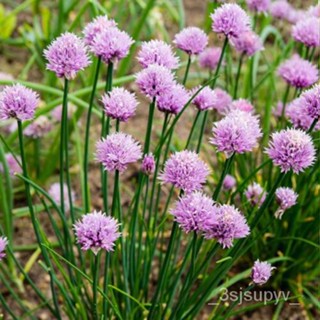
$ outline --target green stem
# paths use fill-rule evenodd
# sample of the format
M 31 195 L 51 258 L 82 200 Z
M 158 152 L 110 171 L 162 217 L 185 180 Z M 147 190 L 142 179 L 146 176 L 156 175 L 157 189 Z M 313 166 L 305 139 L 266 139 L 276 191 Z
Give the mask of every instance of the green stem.
M 31 197 L 30 188 L 29 184 L 25 181 L 25 189 L 26 193 L 27 201 L 29 208 L 31 219 L 35 233 L 37 241 L 40 247 L 43 256 L 51 271 L 49 271 L 50 279 L 50 284 L 52 293 L 52 297 L 54 302 L 56 315 L 59 320 L 61 319 L 60 311 L 56 293 L 54 286 L 53 279 L 52 270 L 50 267 L 50 262 L 46 252 L 41 244 L 42 242 L 42 238 L 38 226 L 38 222 L 34 212 Z M 27 179 L 28 177 L 27 167 L 26 165 L 24 149 L 23 142 L 23 132 L 21 120 L 17 120 L 20 152 L 23 174 Z
M 153 298 L 150 310 L 148 317 L 148 320 L 153 320 L 154 318 L 155 309 L 157 308 L 158 301 L 160 293 L 162 289 L 164 281 L 167 275 L 170 259 L 173 250 L 175 237 L 178 230 L 178 226 L 177 222 L 174 222 L 172 227 L 171 234 L 168 246 L 166 253 L 164 262 L 160 272 L 158 284 Z
M 283 107 L 281 115 L 281 119 L 280 123 L 282 124 L 285 120 L 285 110 L 288 97 L 290 89 L 290 84 L 287 84 L 286 90 L 283 98 Z
M 94 267 L 92 271 L 93 273 L 93 282 L 92 286 L 93 294 L 93 303 L 92 307 L 93 313 L 93 318 L 94 320 L 98 320 L 99 319 L 97 307 L 97 297 L 98 289 L 97 291 L 99 279 L 99 274 L 100 256 L 100 252 L 98 252 L 94 257 L 94 262 L 93 267 Z
M 230 168 L 235 156 L 235 153 L 233 153 L 230 157 L 226 159 L 222 173 L 217 186 L 213 194 L 212 199 L 215 201 L 217 201 L 219 196 L 220 191 L 223 184 L 223 182 L 230 169 Z
M 195 129 L 197 125 L 198 120 L 201 114 L 201 110 L 198 110 L 198 111 L 195 118 L 191 129 L 188 137 L 185 149 L 188 149 L 192 140 L 192 137 Z
M 228 38 L 226 37 L 224 41 L 223 47 L 221 53 L 217 67 L 215 73 L 213 80 L 211 83 L 210 87 L 213 89 L 215 86 L 220 70 L 223 58 L 224 55 L 227 47 L 228 42 Z M 204 134 L 208 116 L 208 111 L 205 111 L 205 112 L 203 120 L 201 127 L 200 133 L 198 141 L 197 149 L 197 153 L 199 153 L 201 148 L 202 142 L 202 141 Z
M 95 74 L 91 93 L 90 98 L 88 111 L 87 115 L 86 128 L 85 135 L 84 154 L 83 169 L 84 177 L 84 203 L 85 211 L 86 213 L 90 212 L 90 200 L 88 178 L 88 171 L 89 149 L 89 141 L 91 122 L 91 118 L 94 101 L 97 84 L 99 76 L 99 72 L 101 64 L 101 57 L 99 57 L 97 62 Z
M 104 170 L 103 166 L 100 167 L 101 173 L 102 194 L 103 198 L 104 210 L 106 213 L 108 210 L 108 198 L 107 194 L 108 182 L 108 174 L 109 173 Z M 114 65 L 111 61 L 108 65 L 107 70 L 107 75 L 106 79 L 105 92 L 107 93 L 111 91 L 112 90 L 113 74 L 113 69 Z M 110 120 L 109 116 L 106 121 L 105 118 L 105 113 L 103 110 L 102 115 L 102 129 L 101 136 L 104 137 L 109 134 L 110 126 Z
M 239 61 L 236 77 L 235 87 L 234 90 L 233 99 L 236 99 L 237 97 L 238 86 L 240 77 L 242 64 L 243 62 L 244 54 L 241 54 Z
M 317 119 L 314 119 L 310 127 L 307 132 L 308 134 L 312 132 L 316 125 L 319 120 L 319 118 L 315 118 Z
M 185 85 L 187 80 L 191 64 L 191 55 L 188 55 L 188 60 L 184 76 L 182 83 L 184 85 Z

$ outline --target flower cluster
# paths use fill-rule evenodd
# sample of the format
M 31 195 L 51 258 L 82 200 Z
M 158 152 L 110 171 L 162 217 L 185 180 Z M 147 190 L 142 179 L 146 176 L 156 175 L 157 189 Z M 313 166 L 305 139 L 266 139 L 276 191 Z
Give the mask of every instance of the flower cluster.
M 220 206 L 215 206 L 215 213 L 210 220 L 207 225 L 203 236 L 207 239 L 216 239 L 224 248 L 228 248 L 232 246 L 234 239 L 243 238 L 249 235 L 250 231 L 249 227 L 245 218 L 238 209 L 233 206 L 229 205 L 224 205 Z
M 6 86 L 0 95 L 0 118 L 1 120 L 13 118 L 20 121 L 27 120 L 31 120 L 34 116 L 35 109 L 38 105 L 39 101 L 38 94 L 32 90 L 23 86 L 23 85 L 18 84 L 11 86 Z
M 225 152 L 227 156 L 231 156 L 234 153 L 243 153 L 252 150 L 257 144 L 258 140 L 262 135 L 259 125 L 259 121 L 257 117 L 249 113 L 242 111 L 238 110 L 234 110 L 227 114 L 226 117 L 219 121 L 214 123 L 214 126 L 212 130 L 213 134 L 213 138 L 210 139 L 210 142 L 217 147 L 218 151 Z
M 266 151 L 269 156 L 272 160 L 275 166 L 280 166 L 282 172 L 288 172 L 289 170 L 293 170 L 293 172 L 298 173 L 302 171 L 313 164 L 315 159 L 315 149 L 311 138 L 308 134 L 301 130 L 295 129 L 287 129 L 272 134 L 272 139 Z
M 231 41 L 232 44 L 239 53 L 244 54 L 248 56 L 252 56 L 257 52 L 262 50 L 263 48 L 262 42 L 258 35 L 252 31 L 248 31 L 241 33 L 237 38 L 233 38 Z
M 200 91 L 192 101 L 192 102 L 196 107 L 198 110 L 202 111 L 206 110 L 213 109 L 216 104 L 217 106 L 217 99 L 216 94 L 214 90 L 208 87 L 205 87 Z M 199 87 L 195 87 L 191 92 L 191 96 L 192 96 L 201 88 Z
M 94 211 L 93 213 L 89 213 L 83 216 L 81 220 L 77 222 L 74 226 L 75 233 L 77 238 L 77 242 L 81 245 L 82 250 L 86 251 L 91 249 L 93 253 L 96 254 L 102 249 L 108 251 L 113 251 L 114 246 L 116 241 L 120 236 L 119 230 L 119 225 L 116 219 L 106 216 L 106 214 L 101 212 Z
M 320 45 L 320 19 L 315 17 L 312 17 L 298 21 L 296 25 L 293 26 L 292 31 L 292 35 L 295 40 L 302 43 L 308 47 L 319 47 Z
M 6 247 L 8 244 L 8 239 L 6 237 L 2 236 L 1 238 L 0 236 L 0 261 L 6 256 L 5 251 Z
M 155 170 L 155 160 L 154 155 L 150 153 L 151 154 L 148 154 L 144 155 L 142 162 L 141 169 L 145 174 L 152 174 Z
M 299 88 L 303 88 L 308 87 L 315 83 L 318 79 L 318 71 L 316 67 L 308 61 L 301 58 L 299 55 L 295 54 L 289 59 L 284 62 L 279 66 L 278 71 L 279 75 L 289 84 L 294 87 Z
M 111 134 L 96 143 L 96 155 L 97 161 L 101 163 L 107 171 L 112 172 L 116 170 L 122 172 L 126 170 L 128 164 L 135 162 L 142 157 L 141 147 L 131 136 L 121 132 Z
M 34 120 L 31 124 L 24 129 L 24 133 L 25 135 L 34 139 L 40 138 L 44 136 L 46 134 L 51 131 L 52 127 L 50 120 L 45 116 L 40 116 Z
M 21 161 L 20 157 L 15 158 L 11 153 L 7 153 L 9 154 L 5 154 L 5 159 L 7 163 L 8 167 L 9 174 L 13 177 L 15 173 L 21 173 L 22 171 L 20 164 L 19 165 L 18 161 L 21 162 Z M 4 172 L 4 167 L 2 163 L 0 163 L 0 172 Z
M 257 183 L 253 183 L 253 184 L 248 186 L 247 190 L 245 192 L 245 196 L 252 206 L 256 206 L 257 205 L 260 207 L 264 201 L 266 197 L 266 193 L 262 187 Z
M 276 200 L 279 205 L 279 209 L 275 212 L 275 217 L 279 219 L 281 219 L 284 212 L 286 210 L 290 208 L 296 204 L 296 201 L 298 197 L 298 194 L 294 192 L 295 191 L 290 188 L 286 187 L 281 187 L 276 190 L 275 196 L 276 194 Z
M 197 153 L 187 150 L 183 150 L 185 151 L 177 152 L 174 154 L 166 161 L 164 169 L 162 173 L 159 178 L 162 182 L 167 183 L 173 184 L 175 187 L 179 188 L 188 193 L 193 192 L 191 191 L 201 190 L 204 184 L 209 173 L 209 169 L 206 163 L 203 162 L 199 157 Z
M 257 262 L 256 260 L 252 269 L 251 276 L 252 279 L 255 284 L 262 285 L 266 283 L 269 279 L 271 276 L 272 270 L 276 268 L 274 267 L 272 267 L 270 263 L 266 262 L 260 262 L 258 259 Z
M 217 66 L 219 62 L 222 51 L 221 48 L 217 47 L 207 47 L 203 52 L 199 54 L 199 65 L 203 68 L 209 69 L 210 70 L 214 70 Z
M 70 33 L 65 33 L 52 42 L 49 46 L 44 52 L 45 57 L 48 61 L 47 65 L 47 69 L 52 71 L 56 73 L 57 77 L 63 77 L 69 80 L 74 79 L 79 71 L 87 67 L 91 63 L 87 54 L 87 49 L 85 45 L 81 39 L 74 34 Z
M 61 192 L 60 183 L 53 183 L 50 187 L 48 191 L 49 194 L 58 205 L 61 205 Z M 68 193 L 68 186 L 65 184 L 63 184 L 63 202 L 65 211 L 70 211 L 70 201 Z M 74 202 L 75 200 L 75 193 L 72 189 L 71 191 L 71 201 Z
M 107 93 L 102 96 L 102 101 L 106 115 L 114 119 L 117 119 L 125 122 L 134 115 L 137 107 L 138 103 L 134 94 L 122 88 L 113 88 L 111 92 Z

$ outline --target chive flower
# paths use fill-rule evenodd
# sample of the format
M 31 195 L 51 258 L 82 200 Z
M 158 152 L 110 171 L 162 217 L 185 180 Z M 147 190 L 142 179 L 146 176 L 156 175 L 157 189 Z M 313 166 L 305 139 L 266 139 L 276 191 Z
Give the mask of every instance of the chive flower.
M 217 101 L 215 105 L 214 104 L 214 108 L 219 114 L 224 115 L 228 110 L 229 112 L 228 108 L 232 101 L 232 99 L 230 95 L 225 91 L 223 89 L 217 88 L 215 90 L 214 88 L 215 95 L 216 93 Z
M 53 41 L 44 52 L 45 57 L 48 62 L 46 66 L 47 70 L 55 72 L 57 77 L 61 78 L 65 78 L 69 80 L 74 79 L 79 71 L 87 67 L 91 62 L 89 59 L 87 52 L 87 48 L 84 43 L 79 37 L 72 33 L 66 33 L 63 34 Z
M 259 208 L 265 200 L 266 198 L 267 193 L 265 191 L 261 186 L 261 185 L 255 182 L 253 184 L 249 185 L 245 192 L 245 196 L 252 206 L 254 206 L 258 205 Z
M 320 117 L 320 85 L 318 84 L 312 88 L 308 90 L 303 92 L 301 96 L 302 102 L 304 104 L 306 111 L 307 115 L 313 119 L 319 119 Z
M 174 207 L 170 212 L 174 217 L 175 220 L 179 225 L 182 230 L 187 233 L 194 231 L 197 232 L 203 231 L 211 218 L 214 214 L 215 210 L 214 207 L 214 203 L 212 199 L 197 190 L 196 192 L 191 193 L 187 194 L 179 198 Z
M 15 173 L 21 173 L 22 171 L 21 167 L 17 161 L 17 160 L 21 162 L 21 160 L 19 156 L 15 158 L 11 153 L 7 153 L 6 155 L 5 153 L 5 161 L 6 161 L 8 166 L 9 174 L 13 177 Z M 4 173 L 4 167 L 2 163 L 0 163 L 0 172 L 3 173 Z
M 39 116 L 24 129 L 24 135 L 25 135 L 34 139 L 40 138 L 44 136 L 49 132 L 51 131 L 52 127 L 51 123 L 48 117 L 44 116 Z
M 61 122 L 62 117 L 62 113 L 63 107 L 64 106 L 60 105 L 58 106 L 52 110 L 51 115 L 54 120 L 58 122 Z M 76 112 L 77 108 L 76 106 L 70 103 L 68 103 L 67 117 L 70 121 L 71 120 L 75 112 Z
M 269 8 L 269 11 L 272 17 L 279 19 L 283 19 L 287 17 L 289 12 L 291 11 L 291 5 L 285 0 L 279 0 L 272 2 Z
M 285 211 L 295 205 L 298 197 L 298 194 L 294 192 L 294 190 L 290 188 L 286 187 L 280 187 L 275 191 L 276 200 L 279 206 L 278 210 L 275 212 L 275 216 L 277 219 L 281 219 Z
M 246 0 L 247 5 L 249 9 L 250 10 L 254 12 L 260 13 L 264 13 L 267 12 L 268 9 L 270 4 L 270 0 Z
M 141 146 L 134 140 L 132 136 L 121 132 L 117 132 L 109 135 L 97 142 L 96 147 L 96 157 L 97 161 L 101 163 L 105 169 L 110 172 L 114 172 L 116 170 L 122 172 L 126 170 L 128 165 L 137 161 L 142 157 Z
M 252 113 L 254 111 L 254 107 L 247 99 L 243 99 L 242 98 L 235 100 L 229 105 L 229 109 L 230 111 L 234 110 L 238 110 L 243 111 L 248 113 Z
M 242 54 L 244 54 L 250 57 L 254 55 L 257 52 L 263 50 L 263 46 L 262 42 L 260 38 L 255 32 L 251 31 L 247 31 L 242 33 L 237 37 L 231 39 L 231 44 L 235 47 L 236 51 Z
M 193 103 L 199 111 L 210 110 L 208 109 L 213 109 L 216 104 L 217 106 L 217 99 L 216 94 L 214 90 L 208 87 L 206 87 L 202 89 L 192 101 L 192 105 Z M 200 87 L 199 86 L 190 91 L 191 96 L 192 96 L 198 91 Z
M 295 40 L 296 41 L 304 44 L 305 46 L 310 47 L 319 47 L 320 45 L 320 19 L 315 17 L 309 17 L 309 18 L 298 21 L 296 25 L 293 26 L 292 31 L 292 35 Z
M 109 117 L 113 119 L 117 119 L 121 121 L 127 122 L 135 113 L 138 103 L 135 94 L 131 93 L 123 88 L 119 88 L 115 87 L 117 88 L 113 88 L 111 92 L 105 93 L 102 97 L 102 101 L 105 113 Z
M 148 175 L 154 173 L 155 169 L 155 159 L 153 154 L 151 153 L 147 154 L 145 154 L 143 158 L 141 168 L 142 172 Z
M 165 67 L 153 64 L 136 74 L 136 82 L 141 92 L 145 95 L 151 100 L 155 98 L 156 99 L 161 96 L 170 92 L 175 84 L 174 77 L 173 73 L 169 69 Z
M 176 187 L 181 189 L 187 193 L 198 190 L 202 189 L 207 177 L 209 174 L 209 168 L 205 162 L 200 159 L 198 154 L 192 151 L 185 150 L 183 151 L 174 153 L 165 163 L 164 169 L 158 178 L 164 183 L 168 183 L 172 184 Z
M 3 120 L 13 118 L 20 121 L 31 120 L 34 116 L 35 110 L 39 102 L 39 98 L 37 93 L 30 89 L 20 84 L 16 84 L 11 86 L 6 86 L 0 95 L 0 119 Z
M 207 69 L 211 71 L 215 69 L 217 66 L 219 62 L 222 51 L 221 48 L 217 47 L 209 47 L 199 54 L 199 63 L 200 67 Z
M 236 184 L 236 180 L 232 175 L 228 174 L 227 174 L 224 179 L 222 186 L 224 190 L 230 190 L 234 188 Z
M 100 16 L 96 17 L 93 21 L 87 24 L 83 31 L 84 39 L 85 44 L 91 49 L 94 42 L 94 38 L 104 30 L 111 27 L 115 27 L 118 25 L 117 24 L 114 20 L 110 19 L 105 15 L 106 16 Z
M 74 224 L 74 228 L 77 240 L 77 243 L 79 243 L 83 251 L 91 250 L 96 255 L 101 249 L 109 252 L 114 250 L 115 241 L 120 237 L 118 221 L 114 218 L 108 216 L 100 211 L 95 211 L 82 216 L 82 220 L 80 220 Z
M 232 4 L 226 3 L 228 4 L 224 4 L 215 10 L 213 14 L 211 14 L 211 18 L 213 22 L 212 25 L 212 30 L 217 33 L 223 33 L 227 37 L 237 37 L 244 32 L 249 31 L 251 27 L 250 19 L 246 12 L 237 4 Z
M 204 50 L 208 43 L 208 37 L 205 32 L 201 29 L 196 27 L 187 27 L 182 30 L 177 34 L 176 34 L 173 42 L 174 42 L 178 49 L 179 49 L 185 52 L 189 55 L 197 55 L 204 51 Z
M 223 248 L 230 248 L 233 244 L 234 239 L 243 238 L 249 235 L 250 231 L 249 227 L 245 218 L 240 212 L 239 210 L 232 205 L 224 205 L 220 206 L 215 206 L 215 213 L 205 227 L 204 236 L 207 239 L 215 239 L 221 244 Z
M 6 256 L 5 249 L 6 251 L 6 247 L 8 243 L 8 239 L 4 236 L 0 237 L 0 261 Z
M 316 97 L 308 93 L 306 100 L 304 95 L 302 95 L 298 98 L 295 99 L 288 104 L 285 113 L 287 117 L 288 117 L 294 128 L 298 129 L 302 129 L 306 131 L 310 128 L 314 120 L 319 117 L 314 118 L 309 115 L 308 105 L 311 109 L 314 105 Z M 320 121 L 318 120 L 313 130 L 320 130 Z M 310 96 L 311 100 L 307 100 Z M 304 92 L 307 93 L 307 91 Z
M 298 129 L 289 128 L 278 132 L 273 133 L 266 152 L 272 160 L 274 165 L 279 166 L 282 172 L 287 172 L 291 170 L 296 173 L 302 172 L 307 168 L 313 165 L 315 158 L 315 148 L 313 144 L 311 136 L 303 131 Z
M 258 285 L 262 285 L 266 283 L 269 279 L 271 277 L 272 271 L 276 267 L 272 267 L 270 263 L 266 262 L 261 262 L 258 260 L 254 262 L 254 266 L 252 268 L 251 277 L 254 283 Z
M 145 68 L 152 64 L 156 64 L 165 67 L 169 69 L 177 69 L 179 65 L 179 58 L 174 54 L 170 45 L 161 40 L 152 40 L 147 42 L 143 42 L 140 50 L 137 57 L 138 61 L 143 68 Z
M 212 131 L 214 136 L 208 141 L 216 146 L 218 151 L 223 152 L 229 157 L 234 153 L 244 153 L 252 150 L 257 144 L 259 139 L 262 135 L 259 124 L 259 121 L 257 117 L 249 113 L 242 111 L 238 110 L 234 110 L 227 114 L 222 120 L 215 122 Z
M 176 115 L 177 114 L 181 111 L 188 101 L 189 99 L 189 94 L 185 88 L 185 87 L 179 84 L 175 83 L 172 87 L 171 90 L 158 97 L 157 102 L 157 107 L 161 112 L 165 112 Z
M 107 64 L 112 63 L 116 63 L 127 56 L 129 52 L 131 46 L 134 42 L 132 38 L 125 32 L 121 30 L 116 27 L 109 27 L 105 28 L 94 37 L 93 42 L 91 46 L 92 51 L 96 56 L 101 57 L 102 61 Z
M 308 87 L 314 84 L 318 79 L 318 70 L 316 66 L 311 63 L 307 60 L 302 59 L 298 54 L 294 54 L 291 58 L 285 61 L 279 66 L 278 70 L 278 74 L 290 85 L 296 88 L 303 88 Z
M 61 205 L 61 200 L 60 183 L 53 183 L 50 187 L 48 191 L 48 193 L 52 198 L 55 202 L 56 204 Z M 68 187 L 64 182 L 63 187 L 63 194 L 64 208 L 66 212 L 70 211 L 70 204 L 68 192 Z M 75 200 L 75 194 L 74 190 L 71 189 L 71 199 L 73 203 Z

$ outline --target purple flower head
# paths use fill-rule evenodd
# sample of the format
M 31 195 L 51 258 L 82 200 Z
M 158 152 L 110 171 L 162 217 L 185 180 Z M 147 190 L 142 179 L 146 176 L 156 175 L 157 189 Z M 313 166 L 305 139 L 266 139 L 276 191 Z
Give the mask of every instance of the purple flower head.
M 285 0 L 279 0 L 272 2 L 269 8 L 270 13 L 274 18 L 283 19 L 287 17 L 291 9 L 291 5 Z
M 30 89 L 23 86 L 24 85 L 16 84 L 11 86 L 6 86 L 0 95 L 0 119 L 3 120 L 7 119 L 14 118 L 20 121 L 33 119 L 35 110 L 39 102 L 39 98 L 37 93 Z
M 303 88 L 308 87 L 315 83 L 318 79 L 318 71 L 316 67 L 307 60 L 302 59 L 299 55 L 295 54 L 291 58 L 285 61 L 279 66 L 278 70 L 278 74 L 289 84 L 294 87 L 299 88 Z
M 314 120 L 314 118 L 310 116 L 308 110 L 308 106 L 312 106 L 312 104 L 314 100 L 309 104 L 306 100 L 302 94 L 299 98 L 297 98 L 287 105 L 286 110 L 286 115 L 289 119 L 292 124 L 293 124 L 294 128 L 299 129 L 308 130 L 311 126 Z M 314 129 L 315 130 L 320 130 L 320 121 L 318 121 Z M 304 92 L 306 93 L 312 90 L 311 88 L 310 90 Z
M 234 110 L 238 110 L 243 111 L 248 113 L 252 113 L 254 111 L 254 107 L 248 100 L 244 99 L 239 99 L 235 100 L 229 105 L 229 109 L 230 111 Z
M 267 12 L 268 9 L 270 4 L 270 0 L 246 0 L 247 5 L 250 10 L 258 13 L 265 12 Z
M 102 163 L 106 171 L 112 172 L 116 170 L 122 172 L 126 170 L 128 164 L 135 162 L 142 157 L 141 147 L 131 136 L 120 132 L 111 134 L 96 143 L 96 157 L 98 162 Z
M 161 40 L 152 40 L 147 42 L 143 42 L 141 49 L 138 54 L 138 60 L 142 67 L 145 68 L 152 64 L 155 64 L 163 66 L 169 69 L 177 69 L 179 64 L 179 60 L 177 56 L 173 52 L 171 46 Z
M 301 130 L 288 128 L 288 129 L 273 133 L 272 138 L 273 139 L 269 142 L 269 146 L 266 150 L 266 152 L 272 160 L 274 165 L 280 166 L 282 172 L 287 172 L 292 169 L 296 174 L 302 171 L 313 164 L 315 159 L 315 149 L 311 138 L 308 134 Z
M 155 169 L 155 159 L 153 154 L 151 153 L 144 155 L 142 162 L 141 169 L 145 174 L 149 175 L 153 173 L 154 173 Z
M 292 7 L 290 7 L 290 9 L 288 13 L 286 18 L 291 24 L 295 24 L 299 21 L 307 18 L 307 13 L 303 10 L 298 10 Z
M 215 206 L 215 214 L 211 218 L 205 228 L 204 237 L 207 239 L 216 239 L 224 248 L 228 248 L 232 246 L 234 239 L 243 238 L 247 236 L 250 232 L 249 227 L 245 218 L 238 209 L 233 206 L 229 205 L 224 205 L 220 206 Z
M 261 185 L 257 183 L 252 183 L 254 184 L 249 185 L 246 191 L 245 192 L 245 196 L 252 206 L 254 206 L 258 205 L 259 208 L 265 200 L 267 194 L 261 186 Z
M 215 88 L 214 91 L 216 95 L 217 101 L 216 105 L 214 107 L 215 111 L 216 109 L 218 113 L 223 115 L 224 114 L 227 112 L 228 108 L 232 101 L 232 99 L 230 95 L 225 91 L 219 88 Z
M 165 67 L 153 64 L 144 69 L 136 74 L 136 82 L 138 86 L 142 93 L 146 95 L 150 99 L 157 98 L 171 91 L 175 84 L 174 77 L 173 73 L 169 69 Z
M 53 41 L 45 51 L 44 49 L 44 55 L 48 62 L 46 68 L 56 73 L 57 77 L 61 78 L 63 77 L 69 80 L 74 79 L 79 71 L 84 69 L 91 63 L 88 57 L 87 53 L 87 49 L 83 41 L 78 37 L 74 34 L 66 32 L 68 33 L 63 34 Z
M 60 105 L 58 106 L 52 110 L 51 115 L 56 121 L 61 122 L 62 116 L 62 111 L 63 107 L 64 106 Z M 69 120 L 72 119 L 73 115 L 76 111 L 77 110 L 76 106 L 70 103 L 68 103 L 68 112 L 67 117 Z
M 248 56 L 252 56 L 257 52 L 263 50 L 263 46 L 262 42 L 260 38 L 255 32 L 251 31 L 247 31 L 242 33 L 237 37 L 231 39 L 231 43 L 239 53 L 244 54 Z
M 305 46 L 310 47 L 319 47 L 320 45 L 320 19 L 315 17 L 312 17 L 298 21 L 296 25 L 293 26 L 292 31 L 292 35 L 295 40 L 304 44 Z
M 318 84 L 312 88 L 308 90 L 303 92 L 301 96 L 302 102 L 305 106 L 307 115 L 313 119 L 318 119 L 320 116 L 320 85 Z
M 176 187 L 181 189 L 187 193 L 198 190 L 201 190 L 204 184 L 209 173 L 209 169 L 206 163 L 202 161 L 199 157 L 197 153 L 187 150 L 183 150 L 185 151 L 177 152 L 174 154 L 166 161 L 163 173 L 161 174 L 159 178 L 162 182 L 167 183 L 171 183 Z
M 107 64 L 111 62 L 115 63 L 127 56 L 129 52 L 130 47 L 134 42 L 132 38 L 125 32 L 120 30 L 116 27 L 110 27 L 104 29 L 94 37 L 93 43 L 91 47 L 94 54 L 99 57 Z
M 109 20 L 107 16 L 106 15 L 104 16 L 100 16 L 96 17 L 93 21 L 87 24 L 83 31 L 85 44 L 90 47 L 93 45 L 95 36 L 100 33 L 104 30 L 111 27 L 116 27 L 117 23 L 113 20 Z
M 52 127 L 52 126 L 49 119 L 45 116 L 40 116 L 37 118 L 32 122 L 24 129 L 24 133 L 25 135 L 34 139 L 40 138 L 47 134 L 47 133 L 51 131 Z
M 176 203 L 175 208 L 169 212 L 175 217 L 175 220 L 183 230 L 184 232 L 188 233 L 194 231 L 198 232 L 203 231 L 206 227 L 211 218 L 215 212 L 214 203 L 212 199 L 198 191 L 182 196 Z
M 82 250 L 86 251 L 91 249 L 96 256 L 100 249 L 103 249 L 109 252 L 113 250 L 116 240 L 120 237 L 118 221 L 114 218 L 108 216 L 104 213 L 95 211 L 93 213 L 89 213 L 83 216 L 74 226 L 75 233 L 77 238 L 77 242 L 81 245 Z
M 22 170 L 19 164 L 16 159 L 11 153 L 8 153 L 4 155 L 8 166 L 9 173 L 12 177 L 16 173 L 21 173 L 22 171 Z M 2 163 L 0 163 L 0 172 L 3 173 L 4 173 L 4 168 Z M 17 157 L 18 161 L 22 162 L 21 161 L 20 157 Z
M 315 17 L 320 18 L 320 4 L 314 6 L 310 6 L 307 11 L 307 15 L 310 16 L 311 16 Z
M 298 194 L 294 192 L 295 191 L 290 188 L 286 187 L 281 187 L 276 190 L 275 196 L 276 194 L 276 200 L 279 205 L 279 209 L 275 212 L 275 217 L 279 219 L 281 219 L 284 212 L 286 210 L 290 208 L 296 204 L 296 201 L 298 197 Z
M 224 179 L 223 184 L 223 188 L 226 190 L 230 190 L 235 187 L 236 183 L 236 179 L 231 175 L 227 174 Z
M 102 96 L 102 101 L 104 108 L 104 110 L 107 116 L 113 119 L 117 119 L 121 121 L 127 122 L 129 118 L 131 118 L 135 113 L 138 103 L 134 94 L 128 91 L 123 88 L 113 88 L 111 92 L 107 93 Z
M 216 94 L 214 90 L 208 87 L 204 87 L 198 94 L 192 101 L 192 102 L 200 112 L 201 111 L 212 109 L 216 104 L 217 106 L 217 99 Z M 198 91 L 200 87 L 197 87 L 192 90 L 190 94 L 192 96 Z
M 199 64 L 202 68 L 206 68 L 210 70 L 214 70 L 217 66 L 218 65 L 222 50 L 218 47 L 208 47 L 210 48 L 206 48 L 203 52 L 199 54 Z
M 60 183 L 53 183 L 50 187 L 48 191 L 49 194 L 58 205 L 61 205 L 61 200 Z M 63 186 L 63 201 L 65 210 L 68 211 L 70 210 L 70 203 L 68 193 L 68 187 L 65 183 Z M 71 192 L 71 199 L 73 203 L 75 200 L 75 193 L 72 189 Z
M 179 49 L 185 52 L 189 55 L 193 55 L 192 54 L 196 55 L 200 54 L 204 50 L 208 43 L 208 37 L 204 31 L 199 28 L 195 27 L 187 27 L 189 28 L 185 28 L 175 35 L 174 43 Z
M 174 114 L 178 114 L 183 108 L 186 103 L 188 102 L 189 98 L 189 94 L 185 88 L 182 85 L 178 84 L 174 84 L 169 92 L 164 93 L 164 94 L 159 96 L 157 100 L 157 106 L 160 111 Z
M 282 101 L 278 101 L 276 105 L 272 110 L 273 115 L 278 118 L 280 118 L 282 115 L 283 107 L 283 103 Z
M 0 236 L 0 261 L 6 256 L 5 252 L 7 244 L 8 244 L 8 239 L 6 237 L 2 236 L 1 238 Z
M 270 263 L 266 262 L 261 262 L 258 260 L 256 260 L 252 268 L 251 277 L 254 283 L 259 285 L 263 285 L 264 284 L 268 281 L 271 276 L 272 270 L 276 268 L 274 267 L 272 267 Z
M 242 111 L 238 110 L 234 110 L 227 114 L 222 120 L 215 122 L 212 130 L 213 134 L 213 138 L 210 139 L 210 143 L 211 143 L 217 147 L 218 151 L 223 152 L 228 156 L 230 156 L 234 153 L 242 153 L 250 151 L 257 145 L 258 140 L 262 135 L 259 124 L 259 121 L 257 117 L 249 113 Z
M 242 33 L 250 30 L 251 24 L 250 19 L 246 12 L 237 4 L 231 4 L 227 3 L 229 4 L 224 4 L 215 10 L 213 14 L 211 14 L 211 18 L 213 22 L 212 25 L 212 30 L 217 33 L 222 33 L 226 35 L 224 36 L 231 37 L 238 37 Z

